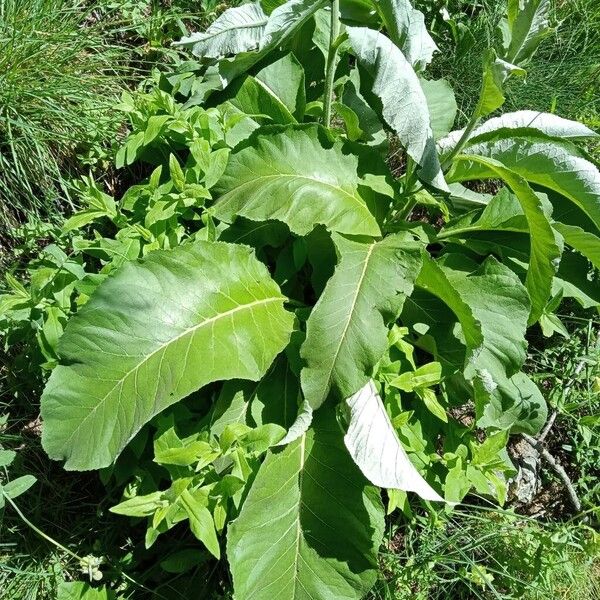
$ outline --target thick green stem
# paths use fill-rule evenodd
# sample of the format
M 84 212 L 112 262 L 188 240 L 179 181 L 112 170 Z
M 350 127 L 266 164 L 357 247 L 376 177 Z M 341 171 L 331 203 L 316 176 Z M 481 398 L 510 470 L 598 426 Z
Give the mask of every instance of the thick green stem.
M 460 152 L 467 142 L 473 131 L 480 121 L 479 110 L 476 109 L 471 117 L 468 124 L 459 140 L 452 151 L 450 153 L 445 159 L 442 165 L 442 169 L 444 172 L 448 170 L 451 165 L 452 161 Z
M 338 40 L 340 29 L 340 21 L 339 0 L 332 0 L 331 11 L 330 36 L 326 70 L 324 97 L 323 122 L 326 127 L 330 127 L 331 117 L 331 110 L 333 98 L 333 88 L 335 76 L 336 64 L 336 59 L 339 45 Z
M 418 200 L 412 192 L 415 185 L 418 180 L 416 172 L 416 163 L 407 155 L 407 167 L 404 182 L 404 195 L 406 201 L 403 207 L 399 209 L 396 215 L 396 220 L 406 220 L 416 205 Z

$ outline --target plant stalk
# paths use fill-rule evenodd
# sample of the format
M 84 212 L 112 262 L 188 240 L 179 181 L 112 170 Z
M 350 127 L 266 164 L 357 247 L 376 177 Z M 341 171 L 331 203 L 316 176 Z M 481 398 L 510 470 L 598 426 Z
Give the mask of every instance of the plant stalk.
M 332 0 L 331 11 L 330 34 L 329 46 L 326 69 L 326 74 L 324 96 L 323 122 L 326 127 L 330 128 L 331 118 L 331 110 L 333 98 L 333 88 L 335 76 L 336 61 L 339 44 L 337 42 L 340 31 L 340 17 L 339 0 Z
M 462 135 L 452 151 L 450 153 L 445 159 L 442 165 L 442 169 L 445 173 L 449 168 L 454 158 L 458 155 L 465 145 L 470 137 L 471 134 L 478 124 L 480 120 L 479 111 L 476 109 L 470 119 Z
M 407 156 L 407 168 L 405 178 L 404 196 L 406 197 L 406 202 L 404 206 L 397 211 L 396 220 L 407 220 L 413 210 L 417 204 L 418 200 L 414 194 L 412 194 L 414 186 L 418 179 L 416 172 L 416 166 L 411 157 Z

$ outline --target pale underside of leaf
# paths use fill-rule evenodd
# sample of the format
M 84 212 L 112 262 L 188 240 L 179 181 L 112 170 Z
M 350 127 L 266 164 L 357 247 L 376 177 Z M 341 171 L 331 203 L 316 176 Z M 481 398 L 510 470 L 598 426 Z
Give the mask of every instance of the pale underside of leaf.
M 360 65 L 369 73 L 373 80 L 371 92 L 381 100 L 383 119 L 396 134 L 410 157 L 420 166 L 419 175 L 423 181 L 445 191 L 447 187 L 439 163 L 432 132 L 426 99 L 415 72 L 400 50 L 390 39 L 378 32 L 371 29 L 360 27 L 348 27 L 347 30 L 352 48 Z
M 402 51 L 405 57 L 416 70 L 421 70 L 431 62 L 433 54 L 438 48 L 427 30 L 422 12 L 413 8 L 409 0 L 376 0 L 375 5 L 382 18 L 386 30 L 390 38 Z
M 522 137 L 516 138 L 501 139 L 476 143 L 468 147 L 468 153 L 489 157 L 498 161 L 530 182 L 540 185 L 556 192 L 575 204 L 586 213 L 600 230 L 600 173 L 595 165 L 581 156 L 574 153 L 568 144 L 550 140 L 544 141 Z M 463 162 L 454 166 L 449 176 L 451 180 L 463 181 L 491 177 L 490 169 L 483 164 L 472 162 Z
M 247 71 L 271 52 L 283 46 L 291 40 L 308 20 L 321 8 L 326 5 L 328 0 L 289 0 L 275 9 L 269 16 L 257 51 L 242 52 L 234 58 L 222 60 L 219 64 L 219 75 L 224 86 L 228 85 L 234 78 Z
M 528 110 L 524 110 L 505 114 L 488 120 L 473 131 L 469 139 L 469 143 L 474 143 L 485 134 L 497 134 L 514 135 L 514 130 L 530 130 L 533 135 L 537 132 L 552 137 L 575 140 L 598 137 L 598 134 L 581 123 L 563 118 L 554 114 Z M 446 154 L 452 151 L 464 133 L 464 129 L 452 132 L 436 143 L 441 154 Z
M 225 56 L 257 48 L 263 36 L 268 19 L 258 2 L 235 7 L 229 8 L 209 26 L 205 32 L 199 32 L 183 38 L 174 44 L 175 46 L 191 47 L 194 55 L 203 58 L 221 58 Z
M 435 501 L 444 501 L 442 497 L 429 485 L 412 464 L 395 431 L 372 380 L 360 390 L 346 400 L 350 413 L 350 421 L 344 442 L 353 459 L 367 479 L 377 486 L 388 489 L 397 489 L 414 492 L 424 499 Z

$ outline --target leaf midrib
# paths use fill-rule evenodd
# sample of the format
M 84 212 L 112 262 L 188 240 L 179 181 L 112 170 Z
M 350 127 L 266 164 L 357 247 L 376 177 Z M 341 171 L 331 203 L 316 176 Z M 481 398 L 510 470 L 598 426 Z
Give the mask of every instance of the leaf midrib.
M 288 107 L 283 101 L 276 93 L 274 90 L 258 77 L 254 77 L 255 82 L 280 104 L 280 109 L 286 116 L 290 118 L 293 123 L 297 123 L 298 122 Z
M 248 303 L 239 305 L 234 308 L 204 320 L 200 323 L 188 328 L 178 335 L 169 339 L 166 343 L 162 344 L 146 356 L 131 369 L 125 373 L 122 377 L 115 381 L 115 385 L 105 394 L 86 416 L 82 419 L 80 423 L 73 431 L 66 441 L 64 445 L 67 446 L 84 425 L 95 413 L 99 407 L 103 406 L 108 399 L 117 387 L 123 384 L 131 374 L 137 371 L 141 366 L 145 364 L 156 354 L 190 333 L 194 333 L 206 325 L 212 324 L 221 319 L 232 315 L 244 309 L 252 309 L 254 306 L 263 305 L 273 302 L 281 302 L 286 299 L 282 296 L 265 298 Z M 117 402 L 120 403 L 120 397 Z
M 259 21 L 256 21 L 240 25 L 231 25 L 210 33 L 205 31 L 205 37 L 197 42 L 212 40 L 214 38 L 232 31 L 243 29 L 249 29 L 258 28 L 266 26 L 268 20 L 267 16 Z
M 227 202 L 229 196 L 248 186 L 252 186 L 264 179 L 280 179 L 285 178 L 298 179 L 302 179 L 314 182 L 337 191 L 348 197 L 360 206 L 360 208 L 366 210 L 371 214 L 363 200 L 358 196 L 354 195 L 340 187 L 317 178 L 299 174 L 277 173 L 278 174 L 266 175 L 261 175 L 253 179 L 243 182 L 234 188 L 228 191 L 219 198 L 217 205 L 222 202 Z
M 352 301 L 351 307 L 335 353 L 329 371 L 326 388 L 330 389 L 336 363 L 338 358 L 351 321 L 355 312 L 359 294 L 366 276 L 367 267 L 374 249 L 378 242 L 373 242 L 370 246 L 364 259 L 363 268 L 356 287 L 356 292 Z

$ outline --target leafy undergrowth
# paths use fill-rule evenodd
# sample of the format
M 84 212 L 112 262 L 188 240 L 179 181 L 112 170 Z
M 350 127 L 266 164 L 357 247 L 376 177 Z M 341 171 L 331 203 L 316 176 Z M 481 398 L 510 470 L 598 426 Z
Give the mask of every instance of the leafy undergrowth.
M 125 118 L 117 106 L 122 92 L 138 85 L 155 68 L 164 68 L 181 60 L 181 54 L 171 47 L 172 41 L 215 16 L 224 6 L 211 1 L 201 3 L 184 0 L 165 2 L 158 0 L 107 0 L 100 2 L 57 0 L 4 0 L 0 5 L 0 262 L 5 265 L 14 227 L 35 215 L 58 222 L 61 214 L 73 209 L 77 195 L 71 184 L 72 178 L 92 170 L 109 183 L 114 179 L 110 161 L 116 140 L 124 134 Z

